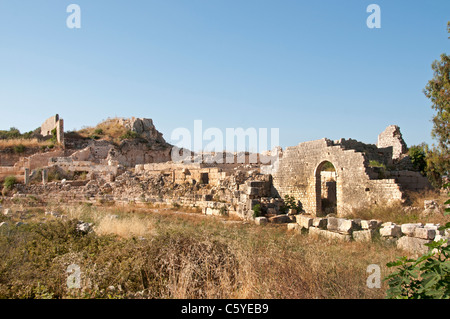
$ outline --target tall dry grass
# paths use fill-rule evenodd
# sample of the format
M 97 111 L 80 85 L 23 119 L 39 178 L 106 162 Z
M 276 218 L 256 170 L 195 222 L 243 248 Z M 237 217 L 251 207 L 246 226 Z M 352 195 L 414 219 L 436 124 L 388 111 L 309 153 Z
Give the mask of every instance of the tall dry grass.
M 316 239 L 294 232 L 287 232 L 285 227 L 269 225 L 263 227 L 250 224 L 230 222 L 222 218 L 206 217 L 198 214 L 179 214 L 169 209 L 155 211 L 147 209 L 107 207 L 101 208 L 85 205 L 74 207 L 59 207 L 55 205 L 52 209 L 68 215 L 69 220 L 65 222 L 57 219 L 44 225 L 38 224 L 0 233 L 0 271 L 2 278 L 0 285 L 0 297 L 42 297 L 42 286 L 46 295 L 61 298 L 71 297 L 82 298 L 134 298 L 139 291 L 147 298 L 199 298 L 203 299 L 224 298 L 286 299 L 295 298 L 384 298 L 386 287 L 384 283 L 381 289 L 371 289 L 366 286 L 368 264 L 377 264 L 382 268 L 382 277 L 389 273 L 385 263 L 395 260 L 402 252 L 387 244 L 375 242 L 367 244 L 330 242 L 324 239 Z M 84 287 L 78 292 L 68 291 L 65 285 L 67 265 L 74 263 L 81 267 Z M 95 232 L 85 236 L 75 235 L 73 218 L 93 223 Z M 30 253 L 24 256 L 23 249 L 28 249 Z
M 31 138 L 33 139 L 0 139 L 0 149 L 2 149 L 14 147 L 21 145 L 25 147 L 33 148 L 49 146 L 52 143 L 49 141 L 40 141 L 35 138 Z

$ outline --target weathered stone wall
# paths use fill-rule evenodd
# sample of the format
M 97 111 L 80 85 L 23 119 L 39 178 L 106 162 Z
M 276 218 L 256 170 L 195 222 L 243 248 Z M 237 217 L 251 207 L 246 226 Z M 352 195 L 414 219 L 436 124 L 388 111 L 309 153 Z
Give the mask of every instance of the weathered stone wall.
M 272 167 L 273 182 L 275 195 L 281 196 L 290 195 L 301 201 L 306 212 L 318 216 L 322 215 L 321 206 L 321 187 L 320 172 L 325 162 L 330 162 L 334 165 L 336 172 L 336 183 L 337 213 L 342 216 L 354 209 L 381 203 L 387 203 L 402 200 L 403 195 L 398 184 L 392 179 L 373 179 L 376 175 L 369 166 L 370 157 L 366 153 L 362 143 L 350 142 L 361 147 L 358 151 L 350 148 L 350 143 L 344 140 L 334 142 L 327 139 L 322 139 L 315 141 L 305 142 L 293 147 L 289 147 L 283 152 L 283 156 Z
M 56 136 L 57 142 L 63 145 L 64 145 L 64 123 L 63 119 L 60 119 L 58 114 L 56 114 L 56 115 L 49 118 L 41 125 L 41 135 L 45 137 L 45 136 L 49 136 L 52 135 L 52 131 L 56 128 Z
M 401 158 L 401 156 L 406 154 L 408 150 L 405 142 L 404 141 L 400 132 L 400 128 L 396 125 L 390 125 L 378 136 L 377 147 L 380 148 L 392 148 L 392 159 L 397 160 Z

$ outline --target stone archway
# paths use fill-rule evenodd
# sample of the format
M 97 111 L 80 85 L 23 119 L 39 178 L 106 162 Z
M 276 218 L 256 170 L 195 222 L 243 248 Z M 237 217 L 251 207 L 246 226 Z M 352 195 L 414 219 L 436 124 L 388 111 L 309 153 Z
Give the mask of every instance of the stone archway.
M 336 169 L 332 162 L 324 160 L 317 166 L 314 173 L 315 179 L 315 198 L 316 216 L 324 216 L 331 213 L 337 213 L 337 189 L 338 181 Z

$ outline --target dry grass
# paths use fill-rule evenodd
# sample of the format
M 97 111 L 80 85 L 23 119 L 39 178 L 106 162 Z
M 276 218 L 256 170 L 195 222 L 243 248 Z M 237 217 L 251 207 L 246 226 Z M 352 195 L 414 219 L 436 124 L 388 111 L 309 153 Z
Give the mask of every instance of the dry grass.
M 116 117 L 114 118 L 109 118 L 96 125 L 95 127 L 89 127 L 83 128 L 76 132 L 81 136 L 86 138 L 95 136 L 99 138 L 103 138 L 108 139 L 112 141 L 119 141 L 121 136 L 127 133 L 127 129 L 122 125 L 119 124 L 120 118 Z
M 0 139 L 0 149 L 10 148 L 15 147 L 21 145 L 28 148 L 46 147 L 53 143 L 50 142 L 52 141 L 39 141 L 38 139 L 34 138 L 32 139 Z
M 389 271 L 385 264 L 394 260 L 403 253 L 392 246 L 379 242 L 367 244 L 330 242 L 324 239 L 316 239 L 294 232 L 287 232 L 285 225 L 257 226 L 251 223 L 227 223 L 226 219 L 195 214 L 179 213 L 169 209 L 150 209 L 131 207 L 122 208 L 82 205 L 75 207 L 48 207 L 47 210 L 58 211 L 76 219 L 94 223 L 95 233 L 81 238 L 73 235 L 71 221 L 59 222 L 45 227 L 39 224 L 22 233 L 16 231 L 5 236 L 0 231 L 0 269 L 4 280 L 0 284 L 0 296 L 17 298 L 18 294 L 30 297 L 42 297 L 42 293 L 36 294 L 37 284 L 46 288 L 45 292 L 59 298 L 73 294 L 65 288 L 66 275 L 63 271 L 68 264 L 76 262 L 82 269 L 84 288 L 74 297 L 105 298 L 109 294 L 116 298 L 132 298 L 137 291 L 143 291 L 148 298 L 199 298 L 203 299 L 224 298 L 286 299 L 297 298 L 356 298 L 384 298 L 387 287 L 383 281 L 381 289 L 369 289 L 366 285 L 368 264 L 378 264 L 381 268 L 383 278 Z M 23 245 L 33 252 L 23 257 Z M 115 293 L 107 292 L 110 286 L 116 287 Z M 13 283 L 15 291 L 7 287 Z
M 390 221 L 398 224 L 409 223 L 415 223 L 419 222 L 424 223 L 444 224 L 450 221 L 450 217 L 443 214 L 444 203 L 449 197 L 436 191 L 427 190 L 429 191 L 413 192 L 408 193 L 410 207 L 399 202 L 383 205 L 374 205 L 370 207 L 355 210 L 350 214 L 346 215 L 346 218 L 357 218 L 369 220 L 372 219 L 377 219 L 385 222 Z M 423 215 L 424 205 L 424 201 L 431 199 L 436 200 L 441 208 L 441 212 L 428 215 Z
M 100 235 L 116 235 L 122 238 L 143 237 L 156 234 L 155 233 L 152 222 L 150 220 L 141 218 L 134 216 L 127 218 L 119 218 L 112 215 L 103 217 L 95 228 L 95 232 Z

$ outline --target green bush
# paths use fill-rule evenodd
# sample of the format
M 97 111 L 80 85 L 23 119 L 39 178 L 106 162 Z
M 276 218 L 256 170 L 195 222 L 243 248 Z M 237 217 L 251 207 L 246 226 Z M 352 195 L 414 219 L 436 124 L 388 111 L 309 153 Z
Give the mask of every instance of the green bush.
M 129 130 L 126 133 L 121 136 L 120 135 L 120 140 L 130 139 L 134 139 L 139 137 L 139 134 L 133 131 Z
M 256 218 L 261 216 L 261 206 L 260 204 L 256 204 L 253 208 L 253 217 Z
M 284 199 L 284 204 L 281 209 L 285 214 L 289 209 L 293 209 L 295 210 L 299 213 L 303 212 L 303 207 L 301 202 L 300 201 L 296 201 L 294 197 L 292 196 L 286 195 Z
M 24 152 L 25 150 L 25 146 L 23 144 L 19 144 L 19 145 L 14 146 L 14 152 L 19 154 Z
M 17 182 L 17 180 L 15 176 L 7 176 L 4 181 L 4 185 L 3 183 L 4 188 L 8 190 L 12 189 L 12 188 Z
M 397 267 L 398 270 L 391 274 L 384 279 L 388 281 L 389 288 L 387 291 L 387 297 L 391 299 L 450 299 L 450 245 L 448 245 L 448 240 L 441 239 L 440 241 L 434 241 L 428 244 L 429 252 L 416 259 L 412 259 L 405 257 L 400 258 L 395 261 L 387 264 L 388 267 Z M 450 229 L 450 221 L 446 224 L 438 229 L 440 230 Z M 445 214 L 450 214 L 450 208 L 447 208 Z M 450 200 L 446 200 L 446 205 L 450 205 Z M 450 184 L 444 186 L 448 188 Z

